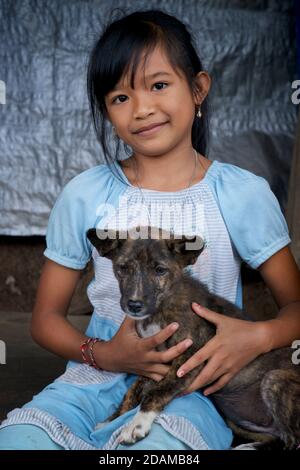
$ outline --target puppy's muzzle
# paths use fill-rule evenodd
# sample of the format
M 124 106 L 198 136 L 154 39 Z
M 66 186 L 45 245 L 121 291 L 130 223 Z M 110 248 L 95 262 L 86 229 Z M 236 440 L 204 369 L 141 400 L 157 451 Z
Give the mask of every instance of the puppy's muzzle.
M 135 301 L 130 299 L 127 304 L 128 309 L 131 314 L 135 316 L 143 315 L 144 305 L 145 304 L 141 301 Z

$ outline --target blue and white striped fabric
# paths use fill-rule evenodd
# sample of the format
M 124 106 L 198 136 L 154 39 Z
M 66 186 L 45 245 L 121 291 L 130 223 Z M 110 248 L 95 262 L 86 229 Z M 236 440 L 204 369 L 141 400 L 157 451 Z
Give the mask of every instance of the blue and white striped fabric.
M 213 161 L 203 179 L 187 189 L 175 192 L 162 192 L 138 188 L 130 184 L 119 164 L 114 165 L 122 180 L 117 179 L 108 165 L 100 165 L 83 172 L 68 183 L 57 200 L 49 219 L 45 256 L 58 263 L 74 269 L 83 269 L 92 257 L 96 274 L 88 287 L 88 296 L 95 309 L 86 333 L 108 341 L 117 331 L 124 318 L 119 302 L 120 294 L 118 284 L 113 274 L 111 261 L 100 256 L 85 237 L 86 230 L 92 227 L 113 228 L 130 228 L 140 224 L 160 227 L 188 235 L 199 234 L 205 241 L 205 248 L 194 265 L 189 267 L 190 274 L 205 284 L 209 290 L 242 307 L 242 289 L 240 273 L 241 260 L 245 260 L 252 268 L 256 268 L 283 247 L 290 243 L 288 229 L 277 200 L 264 179 L 233 165 Z M 116 408 L 129 387 L 137 379 L 135 375 L 97 371 L 88 366 L 70 361 L 64 374 L 47 387 L 22 408 L 11 411 L 1 427 L 20 423 L 35 424 L 46 431 L 52 440 L 66 449 L 116 449 L 119 433 L 137 411 L 132 410 L 95 432 L 95 425 L 106 420 Z M 174 437 L 174 448 L 176 448 L 175 437 L 192 449 L 226 449 L 230 447 L 232 434 L 210 400 L 197 391 L 189 395 L 174 399 L 154 421 L 159 424 Z M 142 203 L 146 208 L 139 219 Z M 177 214 L 185 215 L 183 222 Z

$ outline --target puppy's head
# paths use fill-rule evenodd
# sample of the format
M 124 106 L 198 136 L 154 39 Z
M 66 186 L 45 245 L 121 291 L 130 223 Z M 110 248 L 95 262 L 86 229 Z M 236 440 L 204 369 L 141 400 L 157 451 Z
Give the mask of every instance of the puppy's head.
M 87 230 L 87 237 L 100 255 L 112 260 L 114 273 L 119 283 L 121 298 L 120 302 L 122 310 L 133 319 L 143 319 L 151 315 L 158 310 L 163 299 L 164 293 L 168 292 L 172 284 L 181 277 L 183 268 L 194 263 L 204 248 L 204 241 L 198 236 L 189 237 L 183 236 L 178 236 L 156 227 L 137 227 L 128 231 L 118 231 L 93 229 Z

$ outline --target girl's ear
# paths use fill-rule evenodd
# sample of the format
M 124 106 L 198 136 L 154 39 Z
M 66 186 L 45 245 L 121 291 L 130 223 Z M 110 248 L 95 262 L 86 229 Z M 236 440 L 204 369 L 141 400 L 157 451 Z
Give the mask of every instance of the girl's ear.
M 195 89 L 194 94 L 195 102 L 196 106 L 200 106 L 208 94 L 211 86 L 211 78 L 209 74 L 205 71 L 201 71 L 195 76 L 194 81 Z
M 201 91 L 199 87 L 199 85 L 195 77 L 194 88 L 194 100 L 196 108 L 200 106 L 202 102 L 201 95 Z

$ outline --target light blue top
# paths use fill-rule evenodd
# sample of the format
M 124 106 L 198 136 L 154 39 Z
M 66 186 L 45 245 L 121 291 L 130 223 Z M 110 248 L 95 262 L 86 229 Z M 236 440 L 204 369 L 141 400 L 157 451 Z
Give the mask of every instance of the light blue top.
M 206 204 L 212 206 L 212 197 L 226 226 L 234 254 L 247 263 L 251 268 L 256 269 L 276 252 L 290 243 L 288 228 L 277 199 L 266 180 L 248 171 L 233 165 L 214 160 L 208 170 L 203 180 L 197 183 L 190 188 L 195 196 L 199 198 L 199 192 L 208 194 L 211 200 Z M 58 198 L 51 212 L 47 233 L 47 248 L 44 253 L 48 258 L 67 267 L 78 269 L 83 269 L 91 258 L 93 248 L 85 236 L 87 229 L 99 225 L 100 218 L 98 209 L 103 202 L 116 207 L 121 196 L 128 192 L 138 197 L 138 189 L 130 184 L 119 164 L 115 166 L 124 184 L 115 177 L 107 165 L 103 164 L 85 171 L 74 178 L 68 183 Z M 183 190 L 175 192 L 164 192 L 144 190 L 144 194 L 152 196 L 156 193 L 173 199 L 175 195 L 184 196 L 188 190 Z M 239 276 L 236 295 L 236 304 L 242 307 L 242 288 Z M 218 237 L 216 247 L 221 244 Z
M 92 227 L 113 227 L 117 219 L 123 227 L 135 226 L 138 204 L 143 201 L 151 218 L 151 225 L 165 227 L 166 219 L 161 216 L 180 205 L 184 208 L 184 214 L 191 223 L 187 230 L 199 234 L 205 239 L 206 247 L 189 271 L 212 291 L 242 307 L 242 289 L 240 271 L 241 260 L 256 269 L 271 256 L 290 242 L 287 225 L 278 203 L 266 180 L 233 165 L 213 161 L 204 178 L 199 182 L 187 189 L 175 192 L 165 192 L 143 189 L 142 193 L 128 181 L 120 165 L 116 165 L 121 181 L 112 173 L 110 166 L 103 164 L 85 171 L 71 180 L 62 191 L 51 212 L 47 233 L 47 248 L 44 254 L 50 259 L 69 268 L 83 269 L 92 257 L 95 275 L 88 288 L 88 295 L 94 309 L 86 334 L 108 340 L 115 334 L 124 318 L 119 302 L 120 294 L 117 282 L 113 274 L 111 261 L 99 255 L 86 238 L 86 231 Z M 86 365 L 70 361 L 66 372 L 20 409 L 13 410 L 1 426 L 22 423 L 35 424 L 44 429 L 55 442 L 67 449 L 112 449 L 117 447 L 117 440 L 122 428 L 137 410 L 132 410 L 101 429 L 94 431 L 95 424 L 106 420 L 113 411 L 136 376 L 127 374 L 98 371 Z M 231 445 L 232 434 L 210 400 L 198 391 L 186 396 L 174 399 L 155 420 L 169 432 L 193 449 L 226 449 Z M 169 225 L 174 229 L 179 220 L 175 216 Z M 123 212 L 124 207 L 128 208 L 128 213 Z

